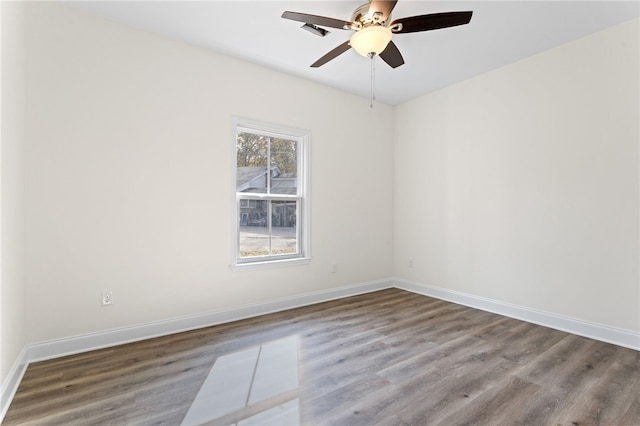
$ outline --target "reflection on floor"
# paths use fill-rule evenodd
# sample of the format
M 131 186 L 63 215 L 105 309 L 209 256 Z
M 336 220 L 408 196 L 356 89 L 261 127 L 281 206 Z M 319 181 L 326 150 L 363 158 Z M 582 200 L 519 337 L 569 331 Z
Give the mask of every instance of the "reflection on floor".
M 299 399 L 297 398 L 283 404 L 243 420 L 236 424 L 239 426 L 279 426 L 286 425 L 291 426 L 300 424 L 300 414 Z
M 288 337 L 219 357 L 212 367 L 182 422 L 182 426 L 200 425 L 220 418 L 237 411 L 297 389 L 299 385 L 298 370 L 298 360 L 299 340 L 297 335 Z M 237 425 L 257 425 L 284 424 L 291 425 L 300 423 L 299 404 L 298 399 L 293 399 L 243 420 Z

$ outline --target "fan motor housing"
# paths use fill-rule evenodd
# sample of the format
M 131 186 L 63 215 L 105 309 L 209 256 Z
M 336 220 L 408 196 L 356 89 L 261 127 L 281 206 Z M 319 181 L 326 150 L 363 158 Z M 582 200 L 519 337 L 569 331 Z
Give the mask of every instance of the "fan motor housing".
M 391 21 L 391 15 L 388 16 L 386 20 L 383 21 L 383 16 L 380 12 L 376 12 L 372 15 L 369 14 L 370 3 L 365 3 L 357 8 L 352 14 L 351 21 L 360 23 L 363 27 L 371 25 L 385 25 L 386 23 Z

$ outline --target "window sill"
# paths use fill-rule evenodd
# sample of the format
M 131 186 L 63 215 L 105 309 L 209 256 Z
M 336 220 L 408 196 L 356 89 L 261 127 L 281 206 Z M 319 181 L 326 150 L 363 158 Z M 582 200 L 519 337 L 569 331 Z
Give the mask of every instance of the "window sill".
M 303 258 L 288 259 L 278 260 L 272 260 L 266 261 L 235 264 L 230 265 L 230 268 L 235 272 L 257 270 L 261 270 L 279 268 L 295 266 L 305 265 L 311 262 L 311 257 L 305 257 Z

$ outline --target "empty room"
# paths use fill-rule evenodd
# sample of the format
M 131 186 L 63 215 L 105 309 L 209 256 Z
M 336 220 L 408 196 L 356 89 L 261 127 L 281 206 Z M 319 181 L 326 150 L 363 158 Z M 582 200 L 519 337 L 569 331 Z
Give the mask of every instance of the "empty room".
M 5 425 L 563 425 L 640 425 L 640 4 L 636 1 L 68 1 L 1 1 L 0 206 L 0 424 Z

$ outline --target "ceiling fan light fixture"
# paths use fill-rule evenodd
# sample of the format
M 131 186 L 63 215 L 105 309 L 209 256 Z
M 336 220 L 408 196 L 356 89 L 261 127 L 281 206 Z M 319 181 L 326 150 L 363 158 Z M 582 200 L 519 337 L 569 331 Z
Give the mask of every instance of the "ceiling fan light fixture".
M 350 45 L 361 55 L 367 57 L 370 53 L 379 54 L 384 51 L 391 39 L 392 33 L 388 27 L 379 25 L 372 25 L 363 28 L 353 34 L 350 40 Z

